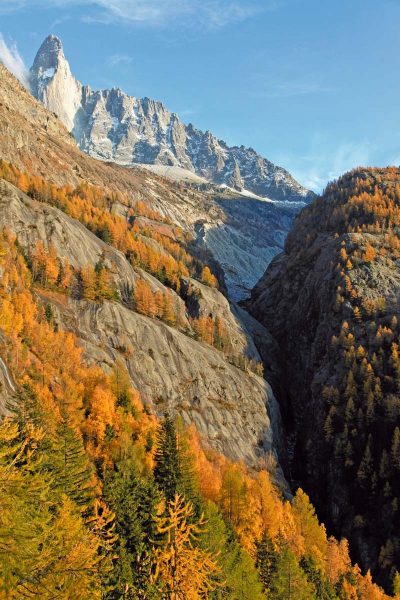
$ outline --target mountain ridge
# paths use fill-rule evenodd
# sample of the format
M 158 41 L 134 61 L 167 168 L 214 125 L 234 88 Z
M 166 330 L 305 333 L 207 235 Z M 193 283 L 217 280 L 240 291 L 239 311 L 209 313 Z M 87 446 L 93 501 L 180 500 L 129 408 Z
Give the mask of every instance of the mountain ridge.
M 283 445 L 278 405 L 260 369 L 252 370 L 250 358 L 260 360 L 252 338 L 261 350 L 268 334 L 262 326 L 223 296 L 202 257 L 190 253 L 193 232 L 206 225 L 213 231 L 231 227 L 232 240 L 249 229 L 245 252 L 260 238 L 276 232 L 259 227 L 269 203 L 221 193 L 216 195 L 169 182 L 151 173 L 97 161 L 79 151 L 67 130 L 0 65 L 0 223 L 4 228 L 0 236 L 0 410 L 10 398 L 17 413 L 0 421 L 2 512 L 6 543 L 1 545 L 0 578 L 6 594 L 51 600 L 60 594 L 82 600 L 125 597 L 200 597 L 261 600 L 266 596 L 304 600 L 319 598 L 388 598 L 350 561 L 346 540 L 338 541 L 327 535 L 305 493 L 299 489 L 292 501 L 280 495 L 279 443 Z M 177 531 L 191 532 L 192 521 L 196 538 L 177 547 Z M 165 509 L 175 533 L 171 543 L 165 534 Z M 177 414 L 200 430 L 201 440 L 195 430 L 171 420 Z M 171 560 L 172 582 L 160 566 Z M 178 553 L 183 583 L 176 583 Z M 196 576 L 202 570 L 202 590 Z
M 316 195 L 304 188 L 284 169 L 257 154 L 254 149 L 241 146 L 231 147 L 208 131 L 202 132 L 192 124 L 184 125 L 176 113 L 168 111 L 162 103 L 146 97 L 140 99 L 128 95 L 118 88 L 95 91 L 75 79 L 65 57 L 60 39 L 52 35 L 46 38 L 39 49 L 30 72 L 32 93 L 49 109 L 57 114 L 75 137 L 80 148 L 94 157 L 128 166 L 139 164 L 156 164 L 182 167 L 218 185 L 225 185 L 239 191 L 246 190 L 269 199 L 308 202 Z
M 0 158 L 14 164 L 17 182 L 36 199 L 29 198 L 9 183 L 0 182 L 0 223 L 17 235 L 19 246 L 29 253 L 39 241 L 56 251 L 59 260 L 66 260 L 74 268 L 95 268 L 100 261 L 112 278 L 119 291 L 120 303 L 95 310 L 92 303 L 76 302 L 74 298 L 60 304 L 51 294 L 45 300 L 52 308 L 60 324 L 75 331 L 86 349 L 88 359 L 103 364 L 109 369 L 116 357 L 121 356 L 130 364 L 131 375 L 143 397 L 166 402 L 163 406 L 155 404 L 155 410 L 175 410 L 198 426 L 217 449 L 226 448 L 237 459 L 256 463 L 261 453 L 266 455 L 270 446 L 274 451 L 279 425 L 279 409 L 270 387 L 264 380 L 229 363 L 218 349 L 194 339 L 187 317 L 183 317 L 183 328 L 189 330 L 190 335 L 132 311 L 132 289 L 139 279 L 145 281 L 154 293 L 169 294 L 175 308 L 185 313 L 184 300 L 153 275 L 136 264 L 134 268 L 122 252 L 107 244 L 79 221 L 66 215 L 53 205 L 55 190 L 63 187 L 71 190 L 89 186 L 92 192 L 103 189 L 109 201 L 102 207 L 121 225 L 136 226 L 138 241 L 144 241 L 146 230 L 153 228 L 156 239 L 160 230 L 170 235 L 171 244 L 181 239 L 174 233 L 179 224 L 179 217 L 185 214 L 185 233 L 190 239 L 198 221 L 223 222 L 224 213 L 211 196 L 167 181 L 147 171 L 129 169 L 95 160 L 80 151 L 60 120 L 45 108 L 0 64 Z M 242 349 L 250 358 L 261 359 L 251 339 L 251 328 L 263 329 L 260 325 L 249 321 L 244 326 L 228 300 L 219 290 L 210 288 L 189 278 L 185 284 L 197 290 L 192 305 L 198 318 L 212 315 L 226 323 L 233 349 Z M 160 223 L 136 215 L 131 223 L 132 211 L 138 202 L 143 202 L 159 215 Z M 24 173 L 28 173 L 32 181 L 46 181 L 50 191 L 48 196 L 32 191 Z M 132 360 L 124 354 L 124 346 L 131 348 L 137 346 L 146 350 L 132 354 Z M 204 400 L 207 411 L 214 417 L 204 419 L 198 411 Z M 155 238 L 148 238 L 147 248 L 162 250 Z M 178 384 L 179 368 L 185 355 L 191 359 L 186 359 Z M 163 351 L 159 350 L 156 343 L 157 336 L 164 341 Z M 202 248 L 203 258 L 210 257 L 206 249 Z M 218 417 L 217 404 L 222 410 L 223 418 Z M 237 411 L 235 420 L 229 414 L 233 410 Z M 141 372 L 144 363 L 149 367 Z M 77 204 L 85 206 L 81 198 Z
M 58 185 L 72 184 L 77 185 L 84 180 L 94 185 L 129 193 L 138 200 L 144 197 L 151 198 L 154 208 L 177 224 L 188 229 L 197 241 L 197 246 L 212 254 L 223 270 L 230 298 L 236 301 L 246 297 L 264 271 L 269 259 L 280 251 L 291 223 L 303 203 L 288 202 L 274 203 L 247 196 L 226 188 L 217 189 L 211 184 L 188 185 L 185 180 L 176 181 L 159 175 L 137 165 L 133 168 L 126 168 L 116 164 L 94 160 L 78 148 L 73 137 L 59 119 L 39 102 L 0 64 L 0 90 L 1 96 L 0 117 L 1 149 L 2 157 L 22 169 L 33 168 L 34 172 Z M 34 126 L 30 116 L 34 116 L 35 122 Z

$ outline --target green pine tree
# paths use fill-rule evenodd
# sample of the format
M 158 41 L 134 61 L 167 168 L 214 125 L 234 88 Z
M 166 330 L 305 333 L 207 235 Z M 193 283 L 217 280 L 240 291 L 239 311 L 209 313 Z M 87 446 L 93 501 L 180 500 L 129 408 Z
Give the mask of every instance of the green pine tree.
M 64 417 L 56 430 L 55 435 L 45 454 L 46 455 L 43 466 L 51 475 L 54 479 L 53 491 L 57 496 L 66 495 L 83 511 L 87 509 L 92 502 L 94 497 L 93 478 L 93 469 L 85 452 L 80 435 L 69 425 L 68 418 Z
M 155 481 L 164 494 L 167 501 L 171 501 L 175 496 L 178 491 L 178 487 L 182 476 L 179 463 L 178 452 L 176 429 L 174 423 L 170 417 L 166 415 L 162 423 L 157 436 L 156 444 L 154 476 Z
M 263 587 L 264 591 L 269 597 L 272 578 L 276 571 L 277 565 L 277 552 L 272 541 L 265 530 L 263 534 L 256 544 L 256 564 Z
M 271 586 L 271 597 L 275 600 L 316 600 L 316 595 L 312 585 L 307 579 L 305 574 L 299 565 L 293 552 L 284 546 L 278 557 L 276 571 L 272 579 Z
M 306 575 L 307 579 L 313 586 L 317 600 L 339 600 L 334 588 L 329 581 L 315 564 L 314 560 L 310 557 L 305 557 L 301 560 L 300 565 Z
M 206 530 L 201 539 L 200 545 L 212 554 L 217 556 L 217 560 L 221 570 L 219 577 L 220 585 L 215 591 L 210 593 L 210 600 L 220 600 L 224 599 L 237 600 L 265 600 L 265 596 L 259 576 L 253 560 L 245 550 L 241 547 L 233 530 L 224 520 L 216 505 L 209 501 L 203 508 L 206 521 Z
M 156 506 L 160 500 L 160 494 L 153 482 L 140 479 L 132 471 L 125 474 L 118 471 L 106 475 L 104 486 L 104 494 L 108 505 L 115 513 L 116 532 L 118 536 L 116 547 L 117 560 L 109 582 L 111 590 L 106 596 L 110 600 L 125 598 L 133 599 L 140 598 L 149 598 L 153 600 L 158 596 L 152 595 L 149 586 L 152 542 L 155 538 L 156 534 L 153 516 L 156 511 Z

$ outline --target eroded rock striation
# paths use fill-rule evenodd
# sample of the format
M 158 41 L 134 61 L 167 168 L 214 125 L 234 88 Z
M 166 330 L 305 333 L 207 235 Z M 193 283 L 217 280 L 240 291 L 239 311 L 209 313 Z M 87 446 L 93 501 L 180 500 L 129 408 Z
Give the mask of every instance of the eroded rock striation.
M 75 268 L 94 266 L 100 259 L 108 269 L 120 291 L 121 301 L 95 303 L 37 290 L 38 302 L 51 306 L 58 326 L 74 332 L 84 347 L 87 361 L 97 363 L 109 371 L 118 357 L 125 361 L 133 384 L 139 390 L 145 403 L 161 416 L 167 411 L 181 416 L 186 423 L 194 423 L 205 441 L 234 460 L 242 460 L 253 466 L 277 457 L 277 451 L 281 446 L 279 407 L 268 383 L 257 375 L 241 370 L 229 362 L 223 353 L 204 343 L 195 340 L 188 321 L 186 334 L 158 321 L 132 311 L 131 293 L 135 283 L 139 278 L 145 278 L 155 290 L 160 289 L 166 291 L 163 285 L 148 273 L 132 267 L 121 253 L 98 238 L 81 224 L 56 208 L 30 198 L 2 179 L 0 185 L 0 226 L 14 233 L 20 246 L 28 255 L 40 240 L 47 247 L 51 244 L 59 257 L 66 260 Z M 232 311 L 229 302 L 218 290 L 209 288 L 194 280 L 188 280 L 197 290 L 198 314 L 219 316 L 224 318 L 232 345 L 256 359 L 260 359 L 250 331 Z M 3 380 L 8 377 L 7 366 L 0 365 Z M 278 477 L 283 481 L 282 474 L 278 467 Z M 5 395 L 10 396 L 11 390 L 5 389 Z

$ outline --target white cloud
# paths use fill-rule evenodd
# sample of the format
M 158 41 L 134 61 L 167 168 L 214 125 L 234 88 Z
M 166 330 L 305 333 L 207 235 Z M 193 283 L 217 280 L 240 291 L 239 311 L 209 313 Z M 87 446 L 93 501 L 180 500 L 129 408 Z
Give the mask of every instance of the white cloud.
M 199 109 L 196 107 L 188 107 L 177 111 L 177 115 L 178 113 L 180 117 L 184 119 L 186 118 L 190 118 L 198 113 Z
M 28 0 L 0 0 L 0 13 L 7 13 L 28 7 L 51 8 L 61 8 L 82 7 L 89 11 L 82 17 L 86 21 L 108 23 L 116 22 L 129 23 L 139 23 L 155 25 L 163 25 L 169 23 L 183 22 L 188 25 L 205 27 L 209 29 L 217 29 L 225 26 L 230 23 L 242 21 L 251 17 L 258 13 L 275 9 L 281 0 Z
M 10 13 L 25 7 L 27 4 L 26 0 L 0 0 L 0 14 L 5 14 Z
M 234 2 L 226 0 L 217 0 L 213 1 L 199 3 L 195 9 L 197 11 L 201 8 L 204 12 L 203 16 L 204 22 L 211 29 L 217 29 L 234 22 L 238 22 L 246 20 L 266 10 L 271 10 L 275 8 L 275 4 L 271 2 L 257 3 L 259 2 Z
M 309 82 L 305 81 L 303 82 L 293 82 L 279 83 L 271 85 L 270 89 L 265 91 L 263 94 L 264 97 L 275 98 L 286 98 L 290 97 L 322 93 L 328 93 L 334 91 L 333 87 L 325 86 L 317 82 Z
M 0 60 L 7 68 L 10 71 L 18 78 L 25 87 L 29 88 L 29 72 L 19 52 L 15 43 L 8 46 L 2 34 L 0 32 Z

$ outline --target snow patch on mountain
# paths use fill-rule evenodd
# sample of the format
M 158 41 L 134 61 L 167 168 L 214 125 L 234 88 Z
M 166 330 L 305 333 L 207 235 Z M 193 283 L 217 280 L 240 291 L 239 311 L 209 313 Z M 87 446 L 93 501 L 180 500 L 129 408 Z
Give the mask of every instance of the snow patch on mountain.
M 205 179 L 188 170 L 178 166 L 158 165 L 140 164 L 138 166 L 173 181 L 190 183 L 197 184 L 209 184 L 209 182 Z

